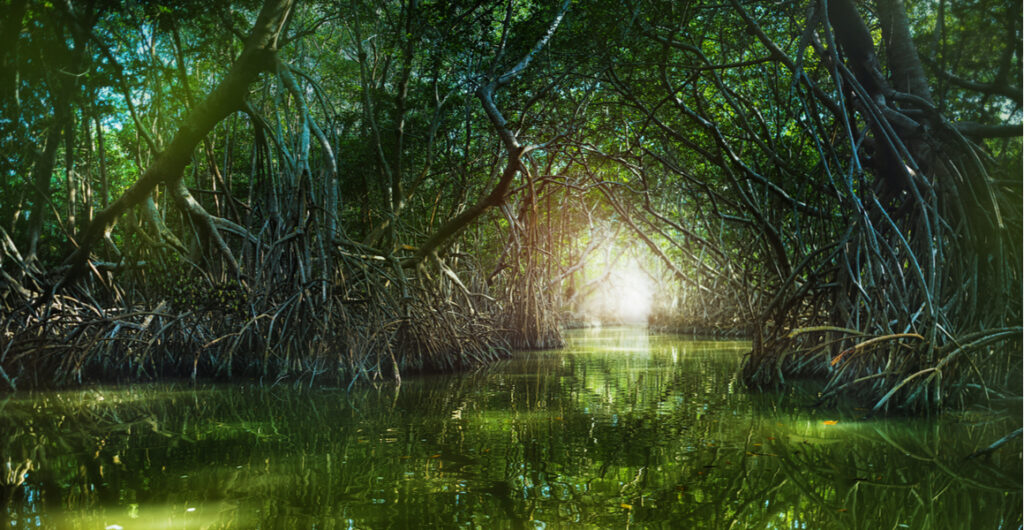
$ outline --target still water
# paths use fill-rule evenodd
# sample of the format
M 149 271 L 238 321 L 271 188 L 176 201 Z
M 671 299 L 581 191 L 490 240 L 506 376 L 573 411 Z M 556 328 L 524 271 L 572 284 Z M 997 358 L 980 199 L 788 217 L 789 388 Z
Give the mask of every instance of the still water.
M 0 525 L 4 528 L 413 528 L 436 527 L 505 528 L 1018 528 L 1021 524 L 1021 445 L 1019 439 L 987 457 L 964 459 L 1020 425 L 1020 402 L 928 419 L 864 418 L 864 411 L 807 408 L 808 396 L 795 391 L 785 395 L 749 394 L 735 377 L 746 342 L 688 340 L 634 329 L 572 331 L 565 350 L 524 353 L 475 373 L 407 378 L 399 387 L 390 382 L 352 390 L 241 385 L 100 387 L 68 392 L 19 394 L 0 400 Z

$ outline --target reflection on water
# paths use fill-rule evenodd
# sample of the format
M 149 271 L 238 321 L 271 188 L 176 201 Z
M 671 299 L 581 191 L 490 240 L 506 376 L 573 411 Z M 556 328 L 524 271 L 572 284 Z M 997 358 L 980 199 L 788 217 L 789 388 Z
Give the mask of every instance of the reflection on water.
M 580 527 L 839 528 L 1017 528 L 1021 523 L 1021 445 L 1019 439 L 984 458 L 964 459 L 1020 425 L 1019 402 L 1003 414 L 974 412 L 936 419 L 857 419 L 864 412 L 808 409 L 800 396 L 747 394 L 734 376 L 746 343 L 684 340 L 629 329 L 571 332 L 565 351 L 524 353 L 478 373 L 409 378 L 403 384 L 353 390 L 240 387 L 141 386 L 16 395 L 0 401 L 0 525 L 6 528 L 316 528 L 462 526 L 508 528 Z

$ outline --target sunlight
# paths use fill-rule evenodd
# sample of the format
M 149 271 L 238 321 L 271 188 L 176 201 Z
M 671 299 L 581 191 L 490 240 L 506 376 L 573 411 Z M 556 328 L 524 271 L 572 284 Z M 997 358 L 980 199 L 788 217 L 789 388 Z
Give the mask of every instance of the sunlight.
M 650 278 L 639 266 L 635 260 L 630 260 L 612 271 L 602 286 L 584 302 L 582 309 L 584 314 L 603 323 L 646 324 L 652 305 L 654 287 Z

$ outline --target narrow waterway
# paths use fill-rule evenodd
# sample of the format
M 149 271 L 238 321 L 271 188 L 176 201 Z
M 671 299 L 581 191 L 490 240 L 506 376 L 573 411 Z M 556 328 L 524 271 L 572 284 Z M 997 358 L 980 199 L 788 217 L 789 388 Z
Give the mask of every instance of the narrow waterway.
M 563 351 L 527 352 L 474 373 L 408 378 L 399 388 L 391 382 L 352 390 L 295 387 L 150 385 L 14 395 L 0 401 L 0 499 L 2 528 L 383 528 L 398 527 L 543 528 L 547 527 L 802 528 L 1018 528 L 1021 523 L 1021 445 L 1019 439 L 984 458 L 964 458 L 1016 428 L 1021 423 L 1020 403 L 995 404 L 1006 412 L 963 412 L 930 419 L 863 419 L 864 411 L 811 409 L 799 390 L 782 396 L 746 392 L 735 376 L 747 343 L 689 340 L 635 329 L 573 330 Z

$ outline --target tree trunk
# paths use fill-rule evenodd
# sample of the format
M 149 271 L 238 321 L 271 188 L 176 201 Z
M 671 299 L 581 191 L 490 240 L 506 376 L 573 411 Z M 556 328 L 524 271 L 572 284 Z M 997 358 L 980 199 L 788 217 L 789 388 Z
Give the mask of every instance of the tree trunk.
M 55 110 L 54 121 L 47 135 L 43 151 L 39 154 L 34 166 L 31 179 L 33 200 L 29 215 L 27 230 L 26 260 L 31 261 L 37 257 L 38 246 L 43 224 L 50 201 L 50 187 L 53 170 L 55 166 L 57 149 L 61 138 L 61 133 L 65 126 L 65 116 L 68 110 L 66 102 L 60 102 Z
M 75 143 L 75 118 L 74 113 L 69 113 L 66 120 L 64 135 L 65 148 L 64 153 L 65 163 L 66 209 L 65 217 L 67 221 L 68 230 L 74 230 L 76 222 L 76 208 L 79 201 L 78 194 L 78 188 L 79 184 L 75 176 L 76 172 L 75 165 L 75 151 L 74 147 Z
M 157 185 L 180 178 L 195 148 L 217 123 L 236 110 L 240 110 L 248 93 L 248 86 L 263 71 L 273 67 L 278 38 L 292 6 L 293 0 L 266 0 L 242 52 L 223 80 L 207 97 L 189 112 L 183 123 L 166 148 L 156 156 L 141 178 L 105 209 L 99 212 L 78 237 L 78 248 L 64 260 L 70 267 L 60 284 L 62 286 L 75 281 L 87 270 L 86 264 L 92 247 L 102 236 L 105 230 L 127 210 L 145 200 Z
M 105 145 L 102 127 L 98 116 L 95 121 L 100 177 L 100 186 L 101 194 L 100 203 L 103 208 L 108 207 L 109 197 L 109 179 L 106 166 Z
M 902 0 L 877 0 L 876 5 L 882 28 L 882 33 L 885 44 L 891 81 L 895 89 L 921 98 L 932 103 L 930 88 L 915 46 L 910 35 L 909 24 L 906 14 L 906 9 Z
M 5 7 L 5 15 L 0 23 L 0 93 L 14 108 L 10 111 L 10 116 L 20 116 L 20 98 L 18 92 L 18 75 L 17 71 L 18 59 L 18 43 L 28 0 L 16 0 L 9 5 Z

